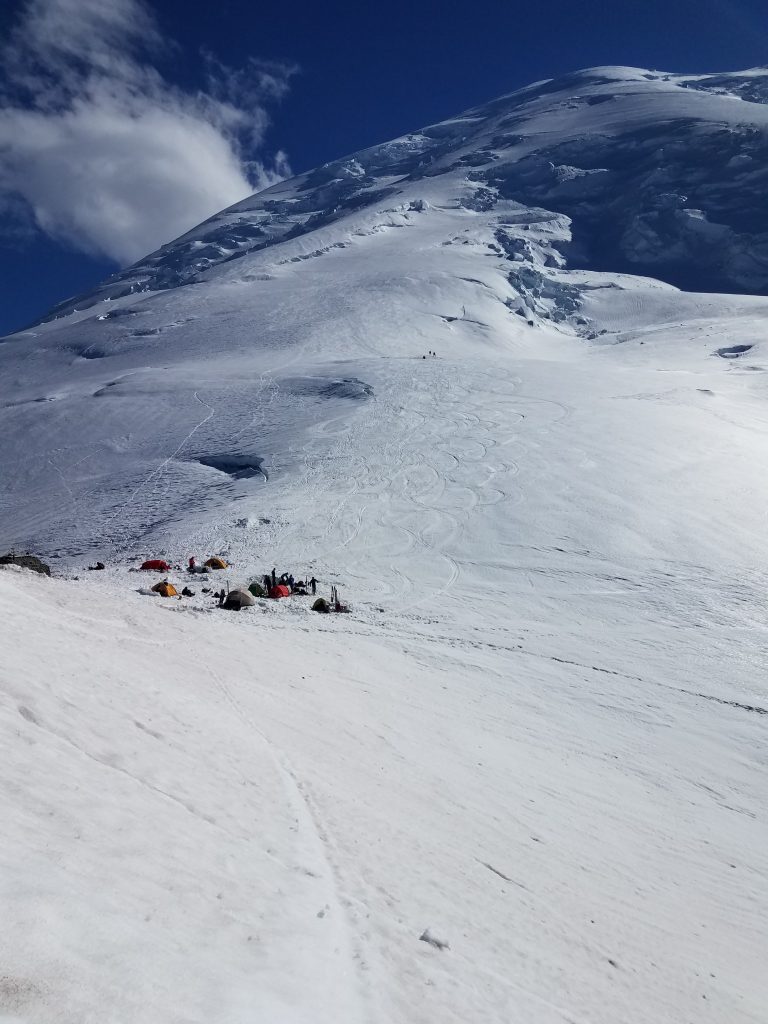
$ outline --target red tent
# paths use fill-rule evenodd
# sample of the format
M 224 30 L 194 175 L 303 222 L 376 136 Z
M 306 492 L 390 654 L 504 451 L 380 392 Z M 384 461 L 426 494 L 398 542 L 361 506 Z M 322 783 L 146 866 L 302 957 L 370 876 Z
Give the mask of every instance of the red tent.
M 169 564 L 163 560 L 157 559 L 152 559 L 144 562 L 141 566 L 141 570 L 168 572 L 171 568 Z
M 287 585 L 278 584 L 270 589 L 269 596 L 275 599 L 289 597 L 292 593 Z

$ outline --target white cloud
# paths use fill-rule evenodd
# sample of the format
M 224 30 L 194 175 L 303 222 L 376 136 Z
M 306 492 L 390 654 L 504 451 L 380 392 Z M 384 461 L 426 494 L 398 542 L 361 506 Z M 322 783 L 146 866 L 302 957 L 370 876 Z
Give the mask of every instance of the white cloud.
M 19 197 L 24 200 L 40 230 L 79 249 L 127 264 L 178 236 L 205 218 L 290 173 L 284 153 L 276 153 L 268 163 L 256 158 L 270 120 L 264 105 L 285 94 L 293 68 L 253 61 L 245 69 L 231 70 L 206 54 L 207 88 L 194 93 L 182 90 L 164 79 L 150 58 L 175 45 L 161 37 L 148 7 L 140 0 L 29 0 L 13 35 L 0 55 L 4 72 L 3 104 L 0 110 L 0 210 L 17 209 Z

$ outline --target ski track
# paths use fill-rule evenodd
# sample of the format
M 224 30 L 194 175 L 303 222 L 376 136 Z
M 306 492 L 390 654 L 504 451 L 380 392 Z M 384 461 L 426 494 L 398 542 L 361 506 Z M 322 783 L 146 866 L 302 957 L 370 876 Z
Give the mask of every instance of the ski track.
M 193 398 L 208 410 L 207 415 L 195 425 L 183 439 L 176 449 L 160 462 L 158 466 L 153 470 L 141 481 L 130 495 L 123 505 L 105 519 L 103 529 L 108 528 L 111 522 L 119 516 L 124 515 L 125 511 L 148 485 L 152 479 L 162 473 L 165 468 L 186 446 L 194 434 L 210 420 L 215 414 L 215 409 L 203 401 L 195 390 Z M 124 551 L 129 541 L 125 540 L 118 546 L 118 550 Z M 160 497 L 161 503 L 167 495 L 169 485 L 167 481 L 165 490 Z
M 207 668 L 212 679 L 232 710 L 247 726 L 263 745 L 274 765 L 296 824 L 300 845 L 298 854 L 306 871 L 317 885 L 318 895 L 313 904 L 307 908 L 307 917 L 322 908 L 334 936 L 327 941 L 332 953 L 329 969 L 333 971 L 335 981 L 328 981 L 329 991 L 316 994 L 326 1014 L 335 1012 L 329 1002 L 338 998 L 333 992 L 343 991 L 345 996 L 337 1010 L 339 1020 L 363 1021 L 376 1019 L 372 1014 L 371 992 L 364 998 L 359 970 L 362 953 L 359 941 L 354 941 L 348 912 L 349 898 L 341 895 L 343 891 L 338 862 L 331 852 L 332 845 L 326 828 L 320 821 L 317 809 L 310 800 L 306 787 L 285 755 L 256 723 L 210 663 Z

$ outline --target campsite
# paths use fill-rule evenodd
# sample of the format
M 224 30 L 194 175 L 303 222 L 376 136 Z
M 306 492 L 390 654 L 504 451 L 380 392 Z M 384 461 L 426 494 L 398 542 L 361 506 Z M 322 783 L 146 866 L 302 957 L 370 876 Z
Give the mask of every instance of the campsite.
M 349 607 L 340 600 L 337 584 L 331 585 L 329 598 L 318 596 L 318 580 L 307 571 L 305 579 L 297 579 L 294 574 L 286 571 L 278 574 L 274 568 L 271 573 L 258 574 L 244 583 L 230 586 L 230 580 L 238 571 L 222 556 L 215 555 L 207 558 L 199 565 L 195 556 L 188 557 L 185 571 L 180 565 L 173 566 L 163 558 L 145 559 L 138 568 L 138 571 L 166 575 L 165 579 L 148 587 L 140 586 L 137 591 L 145 596 L 173 597 L 180 599 L 197 597 L 197 591 L 192 591 L 189 583 L 197 581 L 202 601 L 197 607 L 209 605 L 213 599 L 221 609 L 237 611 L 256 605 L 256 599 L 278 601 L 290 598 L 312 597 L 309 608 L 325 613 L 334 612 L 349 612 Z M 167 575 L 175 570 L 180 580 L 182 573 L 186 573 L 187 582 L 171 582 Z M 223 583 L 214 577 L 224 573 Z M 128 566 L 128 572 L 137 571 L 135 566 Z M 105 568 L 104 563 L 99 563 L 101 570 Z
M 173 558 L 157 557 L 143 559 L 139 565 L 133 564 L 131 559 L 107 565 L 100 561 L 85 568 L 89 571 L 97 570 L 105 574 L 98 579 L 110 588 L 131 586 L 136 581 L 126 574 L 139 572 L 162 577 L 156 582 L 151 581 L 133 588 L 141 596 L 173 599 L 199 611 L 212 608 L 235 611 L 258 607 L 263 611 L 273 603 L 278 604 L 290 599 L 290 605 L 326 614 L 349 612 L 351 608 L 340 599 L 338 584 L 329 584 L 327 597 L 323 595 L 319 582 L 311 572 L 306 572 L 306 581 L 287 571 L 266 573 L 248 578 L 246 582 L 230 583 L 244 575 L 221 555 L 211 555 L 198 564 L 196 556 L 189 556 L 184 567 Z M 50 567 L 36 556 L 26 553 L 9 552 L 0 557 L 0 566 L 9 565 L 50 576 Z M 73 582 L 81 582 L 81 575 L 71 567 L 62 577 Z M 86 577 L 89 586 L 95 579 Z

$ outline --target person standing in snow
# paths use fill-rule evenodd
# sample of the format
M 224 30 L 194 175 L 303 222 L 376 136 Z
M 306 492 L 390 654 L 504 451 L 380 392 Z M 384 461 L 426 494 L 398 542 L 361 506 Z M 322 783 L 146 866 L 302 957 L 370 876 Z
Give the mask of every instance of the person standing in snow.
M 276 586 L 277 582 L 276 569 L 277 568 L 273 567 L 271 575 L 272 579 L 272 587 Z
M 312 591 L 312 595 L 314 596 L 316 595 L 317 581 L 314 575 L 309 581 L 309 585 Z

